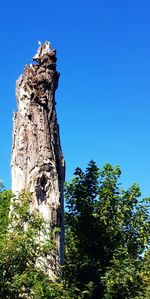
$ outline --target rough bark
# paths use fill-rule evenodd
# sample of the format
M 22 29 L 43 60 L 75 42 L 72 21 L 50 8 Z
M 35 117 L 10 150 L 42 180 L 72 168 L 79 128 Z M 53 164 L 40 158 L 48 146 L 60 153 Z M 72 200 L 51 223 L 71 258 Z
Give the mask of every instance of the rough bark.
M 12 159 L 12 191 L 16 194 L 25 190 L 33 193 L 33 197 L 32 208 L 37 208 L 45 220 L 50 220 L 62 230 L 57 240 L 57 250 L 56 259 L 59 264 L 63 259 L 63 252 L 64 238 L 63 240 L 64 228 L 63 185 L 65 172 L 64 161 L 60 144 L 59 129 L 57 119 L 55 105 L 55 91 L 58 85 L 59 74 L 56 69 L 56 51 L 51 49 L 49 42 L 45 42 L 45 44 L 39 47 L 35 56 L 33 57 L 34 63 L 25 67 L 24 74 L 19 77 L 16 84 L 16 94 L 18 107 L 18 111 L 14 113 L 13 134 Z

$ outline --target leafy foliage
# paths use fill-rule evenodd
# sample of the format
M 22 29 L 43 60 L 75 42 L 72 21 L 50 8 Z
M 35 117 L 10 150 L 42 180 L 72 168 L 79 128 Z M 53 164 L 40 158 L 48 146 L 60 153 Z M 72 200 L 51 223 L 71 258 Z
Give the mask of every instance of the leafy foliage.
M 52 227 L 50 222 L 45 222 L 43 218 L 35 210 L 31 210 L 31 194 L 22 193 L 18 198 L 13 197 L 10 191 L 5 190 L 1 184 L 0 193 L 0 298 L 6 299 L 16 299 L 20 298 L 37 299 L 64 299 L 130 299 L 150 299 L 150 260 L 149 237 L 150 233 L 149 210 L 149 205 L 150 199 L 140 200 L 141 193 L 137 184 L 133 184 L 128 190 L 121 189 L 120 178 L 121 172 L 119 166 L 113 167 L 107 164 L 100 170 L 92 160 L 84 172 L 79 168 L 76 169 L 72 181 L 65 186 L 66 209 L 65 263 L 63 267 L 63 277 L 57 277 L 54 281 L 50 280 L 47 273 L 48 269 L 48 263 L 51 270 L 55 254 L 55 237 L 58 232 L 56 228 Z M 11 212 L 10 209 L 10 200 L 11 202 Z
M 1 239 L 5 237 L 6 235 L 6 233 L 8 225 L 8 218 L 9 210 L 11 195 L 12 195 L 10 190 L 5 190 L 4 186 L 3 185 L 1 181 L 0 184 L 0 227 L 1 235 Z
M 76 169 L 73 180 L 66 184 L 65 193 L 67 210 L 66 213 L 66 251 L 64 275 L 70 286 L 74 285 L 83 292 L 85 285 L 92 284 L 92 293 L 89 298 L 105 298 L 110 299 L 133 298 L 143 293 L 143 280 L 140 273 L 143 265 L 142 253 L 148 248 L 150 227 L 149 224 L 149 216 L 146 205 L 140 203 L 139 198 L 141 194 L 137 184 L 132 185 L 126 192 L 120 187 L 119 180 L 121 173 L 119 166 L 113 167 L 107 163 L 102 170 L 98 169 L 95 163 L 92 160 L 84 173 L 80 168 Z
M 22 193 L 17 200 L 15 197 L 11 198 L 11 210 L 9 216 L 9 223 L 8 220 L 8 208 L 6 217 L 8 226 L 7 232 L 5 229 L 5 238 L 0 238 L 0 298 L 14 299 L 19 298 L 44 299 L 49 298 L 70 298 L 67 291 L 65 291 L 63 284 L 59 281 L 56 282 L 50 281 L 45 269 L 47 265 L 46 261 L 51 262 L 51 258 L 54 254 L 55 250 L 55 239 L 54 237 L 57 232 L 57 229 L 50 229 L 50 223 L 44 221 L 36 211 L 31 211 L 30 207 L 31 195 L 24 194 Z M 5 221 L 1 223 L 1 227 L 6 228 Z M 0 235 L 4 236 L 4 230 L 0 230 Z M 5 207 L 4 202 L 1 208 Z M 9 200 L 5 198 L 6 202 Z

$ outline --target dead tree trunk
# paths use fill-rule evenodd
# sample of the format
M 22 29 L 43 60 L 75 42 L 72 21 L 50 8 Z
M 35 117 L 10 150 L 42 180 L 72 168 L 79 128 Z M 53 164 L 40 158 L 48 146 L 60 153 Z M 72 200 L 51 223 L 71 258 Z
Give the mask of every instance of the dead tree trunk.
M 58 85 L 59 74 L 56 70 L 56 51 L 51 49 L 48 41 L 44 45 L 39 47 L 35 56 L 33 57 L 34 63 L 25 67 L 24 74 L 19 77 L 16 86 L 16 94 L 18 106 L 18 111 L 14 113 L 13 137 L 12 156 L 12 191 L 17 194 L 24 190 L 33 193 L 33 197 L 32 208 L 37 208 L 45 220 L 50 220 L 60 228 L 61 230 L 57 240 L 57 250 L 56 259 L 59 265 L 63 261 L 64 233 L 64 217 L 63 194 L 63 188 L 65 172 L 64 160 L 60 145 L 59 130 L 56 113 L 55 104 L 55 91 Z

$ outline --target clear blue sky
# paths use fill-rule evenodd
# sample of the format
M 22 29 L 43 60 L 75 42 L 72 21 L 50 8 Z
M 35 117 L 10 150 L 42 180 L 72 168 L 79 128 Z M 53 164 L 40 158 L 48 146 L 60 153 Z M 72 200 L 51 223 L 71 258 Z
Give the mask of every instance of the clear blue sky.
M 139 182 L 144 196 L 148 196 L 150 192 L 150 1 L 129 0 L 123 1 L 107 0 L 103 1 L 99 0 L 77 0 L 37 1 L 33 0 L 19 1 L 11 1 L 5 0 L 0 3 L 0 36 L 1 40 L 0 55 L 0 141 L 0 176 L 7 187 L 11 187 L 10 170 L 11 142 L 12 128 L 12 112 L 16 109 L 15 92 L 15 81 L 23 71 L 24 65 L 30 63 L 33 55 L 36 51 L 38 39 L 43 42 L 47 39 L 51 41 L 52 46 L 56 48 L 58 60 L 57 67 L 61 74 L 58 91 L 56 95 L 57 101 L 58 120 L 60 125 L 61 141 L 67 167 L 67 179 L 71 179 L 75 166 L 85 167 L 90 159 L 94 159 L 100 167 L 106 162 L 120 165 L 123 173 L 122 178 L 123 185 L 127 187 L 133 182 Z

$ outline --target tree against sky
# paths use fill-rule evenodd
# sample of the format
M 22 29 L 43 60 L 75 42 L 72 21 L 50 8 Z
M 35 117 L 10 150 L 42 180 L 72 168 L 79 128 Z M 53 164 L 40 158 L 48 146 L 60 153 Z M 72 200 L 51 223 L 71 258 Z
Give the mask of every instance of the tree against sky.
M 41 4 L 37 0 L 15 1 L 1 1 L 0 17 L 1 39 L 0 59 L 1 71 L 1 99 L 0 103 L 1 119 L 0 175 L 8 189 L 11 185 L 10 178 L 10 156 L 12 140 L 12 113 L 16 110 L 15 87 L 15 81 L 22 72 L 25 64 L 29 64 L 36 50 L 38 41 L 50 40 L 52 47 L 56 48 L 58 60 L 57 65 L 60 76 L 59 86 L 56 96 L 58 119 L 60 125 L 61 141 L 67 167 L 66 178 L 70 181 L 74 168 L 78 165 L 84 168 L 91 157 L 101 166 L 106 161 L 120 165 L 123 171 L 122 182 L 128 187 L 134 180 L 138 182 L 145 197 L 149 195 L 149 171 L 150 167 L 149 156 L 150 140 L 149 136 L 150 128 L 149 116 L 150 104 L 149 71 L 150 65 L 150 19 L 149 15 L 150 7 L 150 0 L 141 1 L 137 0 L 115 1 L 110 0 L 104 1 L 97 0 L 91 1 L 71 0 L 57 1 L 45 0 L 42 6 L 43 12 L 41 12 Z
M 143 258 L 144 251 L 148 248 L 150 228 L 149 223 L 149 216 L 146 204 L 140 203 L 140 197 L 141 193 L 137 184 L 132 185 L 128 190 L 123 190 L 120 184 L 120 178 L 121 172 L 119 166 L 113 167 L 107 163 L 100 171 L 92 160 L 84 172 L 79 168 L 76 169 L 74 176 L 71 182 L 66 184 L 65 194 L 66 200 L 66 251 L 64 275 L 70 285 L 74 285 L 83 291 L 85 286 L 90 285 L 92 290 L 92 294 L 90 298 L 98 298 L 117 299 L 134 298 L 139 295 L 143 294 L 144 285 L 141 273 L 145 258 Z M 146 270 L 144 275 L 147 277 Z

